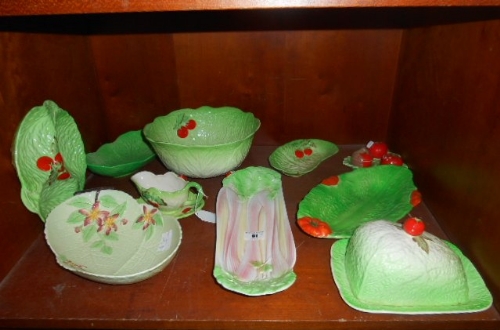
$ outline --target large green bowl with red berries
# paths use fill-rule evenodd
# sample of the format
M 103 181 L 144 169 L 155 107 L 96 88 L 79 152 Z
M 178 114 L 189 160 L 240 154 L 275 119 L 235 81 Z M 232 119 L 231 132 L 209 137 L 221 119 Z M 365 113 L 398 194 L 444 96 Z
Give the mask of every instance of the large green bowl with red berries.
M 256 132 L 260 126 L 260 121 L 253 114 L 234 107 L 222 107 L 216 108 L 204 106 L 197 109 L 182 109 L 173 111 L 166 115 L 158 117 L 152 122 L 146 125 L 143 130 L 145 137 L 151 145 L 162 162 L 167 168 L 177 173 L 196 178 L 207 178 L 222 175 L 238 167 L 247 156 Z

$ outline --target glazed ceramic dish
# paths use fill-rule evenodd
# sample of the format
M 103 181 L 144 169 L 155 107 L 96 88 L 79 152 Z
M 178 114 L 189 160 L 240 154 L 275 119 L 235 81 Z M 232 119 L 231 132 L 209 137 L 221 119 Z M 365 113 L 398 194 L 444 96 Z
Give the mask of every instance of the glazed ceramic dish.
M 360 224 L 377 219 L 385 219 L 393 221 L 397 221 L 407 214 L 414 206 L 412 197 L 418 192 L 413 182 L 411 171 L 405 167 L 388 165 L 361 169 L 328 178 L 309 192 L 299 204 L 297 216 L 297 221 L 302 230 L 312 236 L 323 238 L 346 238 L 351 236 L 353 232 Z
M 298 177 L 303 175 L 312 171 L 323 162 L 323 161 L 337 153 L 339 149 L 334 143 L 328 141 L 316 139 L 302 139 L 292 141 L 279 147 L 270 155 L 269 159 L 270 165 L 287 176 Z
M 127 132 L 119 136 L 114 142 L 102 145 L 98 150 L 92 153 L 88 153 L 86 157 L 87 165 L 90 171 L 100 175 L 114 177 L 123 177 L 131 174 L 153 160 L 156 156 L 154 151 L 144 138 L 141 130 Z
M 13 160 L 21 185 L 21 198 L 24 205 L 32 212 L 36 213 L 44 220 L 53 207 L 71 196 L 77 191 L 83 189 L 85 183 L 86 167 L 86 162 L 83 142 L 76 124 L 74 120 L 68 112 L 62 109 L 52 101 L 48 100 L 44 102 L 42 106 L 35 107 L 29 111 L 22 121 L 15 135 L 13 147 Z
M 143 131 L 146 138 L 150 143 L 165 166 L 178 174 L 183 174 L 189 177 L 198 178 L 207 178 L 225 174 L 239 166 L 246 157 L 249 151 L 255 134 L 260 126 L 260 122 L 252 113 L 244 112 L 239 109 L 231 107 L 214 108 L 206 106 L 196 109 L 184 109 L 174 111 L 164 116 L 156 118 L 153 122 L 146 125 Z
M 455 251 L 460 258 L 466 271 L 468 288 L 470 293 L 470 299 L 467 303 L 459 305 L 433 305 L 414 307 L 416 306 L 394 306 L 376 305 L 364 302 L 356 298 L 351 291 L 349 280 L 345 273 L 345 265 L 344 263 L 347 240 L 341 240 L 332 245 L 332 255 L 331 264 L 332 270 L 335 274 L 334 279 L 344 301 L 351 307 L 357 310 L 372 313 L 411 314 L 441 314 L 464 313 L 478 312 L 488 309 L 492 304 L 491 296 L 485 286 L 484 282 L 472 263 L 464 256 L 458 248 L 450 243 L 450 247 Z
M 147 171 L 142 171 L 132 175 L 131 180 L 136 186 L 141 196 L 141 202 L 145 202 L 160 209 L 163 214 L 169 215 L 179 219 L 187 217 L 202 209 L 204 205 L 204 195 L 202 187 L 198 183 L 187 181 L 173 172 L 169 172 L 162 174 L 157 174 Z
M 112 284 L 127 284 L 142 281 L 158 273 L 165 268 L 174 257 L 180 245 L 182 238 L 181 227 L 175 218 L 161 214 L 158 209 L 148 205 L 140 204 L 129 195 L 123 192 L 115 190 L 101 190 L 82 193 L 75 196 L 58 205 L 49 215 L 46 222 L 45 231 L 46 239 L 54 254 L 60 266 L 80 276 L 98 282 Z

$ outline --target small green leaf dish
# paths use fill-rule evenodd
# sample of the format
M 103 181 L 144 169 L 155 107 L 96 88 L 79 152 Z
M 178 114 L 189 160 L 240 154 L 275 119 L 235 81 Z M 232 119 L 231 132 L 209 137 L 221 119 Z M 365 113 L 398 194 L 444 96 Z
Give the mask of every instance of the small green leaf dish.
M 87 154 L 86 158 L 88 169 L 94 173 L 104 176 L 115 177 L 123 177 L 133 173 L 153 160 L 156 156 L 155 152 L 144 138 L 141 130 L 130 131 L 119 136 L 114 142 L 103 144 L 97 151 Z
M 270 155 L 269 159 L 270 165 L 287 176 L 298 177 L 303 175 L 312 171 L 326 159 L 336 154 L 340 149 L 333 143 L 328 141 L 317 139 L 298 139 L 290 142 L 279 147 Z
M 106 189 L 79 193 L 55 207 L 47 217 L 45 228 L 45 237 L 60 266 L 77 275 L 97 282 L 111 284 L 129 284 L 145 280 L 157 274 L 167 266 L 177 253 L 182 239 L 182 230 L 176 218 L 162 214 L 158 209 L 146 204 L 140 204 L 131 196 L 124 192 L 117 190 Z
M 297 221 L 300 228 L 310 236 L 325 238 L 348 238 L 359 225 L 366 222 L 380 219 L 384 219 L 395 222 L 399 220 L 413 209 L 412 200 L 413 193 L 418 189 L 414 186 L 412 172 L 406 167 L 391 165 L 383 165 L 370 168 L 356 169 L 350 172 L 328 178 L 311 190 L 299 204 L 297 215 Z
M 194 178 L 207 178 L 225 174 L 239 166 L 247 156 L 255 134 L 260 126 L 260 121 L 251 113 L 232 107 L 213 108 L 208 106 L 204 106 L 197 109 L 183 109 L 174 111 L 164 116 L 158 117 L 151 123 L 147 124 L 143 130 L 145 136 L 156 152 L 163 164 L 169 169 L 179 174 Z
M 21 183 L 21 199 L 23 203 L 30 211 L 39 215 L 43 222 L 52 207 L 72 196 L 75 192 L 83 189 L 85 183 L 87 167 L 83 142 L 77 126 L 71 115 L 66 111 L 60 108 L 55 102 L 48 100 L 40 106 L 32 108 L 23 119 L 18 128 L 14 138 L 13 149 L 13 162 Z

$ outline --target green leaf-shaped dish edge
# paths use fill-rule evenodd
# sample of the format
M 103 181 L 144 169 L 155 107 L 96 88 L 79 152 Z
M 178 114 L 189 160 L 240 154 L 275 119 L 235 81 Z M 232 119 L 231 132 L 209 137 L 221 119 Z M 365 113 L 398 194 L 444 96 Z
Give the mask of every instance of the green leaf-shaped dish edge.
M 417 189 L 413 182 L 412 172 L 406 167 L 391 165 L 386 165 L 369 168 L 357 169 L 350 172 L 339 175 L 338 184 L 334 185 L 319 184 L 310 191 L 299 204 L 297 219 L 309 217 L 321 220 L 330 226 L 332 233 L 324 238 L 349 238 L 353 232 L 360 224 L 370 221 L 382 219 L 396 222 L 410 212 L 413 207 L 411 203 L 411 195 Z
M 87 165 L 90 171 L 100 175 L 114 177 L 121 177 L 129 175 L 153 160 L 157 155 L 145 139 L 141 130 L 130 131 L 121 135 L 113 142 L 104 144 L 95 151 L 86 155 Z
M 310 172 L 316 168 L 326 159 L 336 154 L 339 150 L 338 146 L 331 142 L 318 139 L 299 139 L 287 143 L 277 148 L 269 157 L 269 161 L 270 165 L 287 176 L 298 177 Z M 300 158 L 296 156 L 296 151 L 303 152 L 307 149 L 313 150 L 311 155 L 304 154 Z
M 63 201 L 77 191 L 83 189 L 85 183 L 86 165 L 84 146 L 79 130 L 72 116 L 66 111 L 62 109 L 53 101 L 47 100 L 40 106 L 32 108 L 23 119 L 16 132 L 12 150 L 14 165 L 21 183 L 21 198 L 24 205 L 32 212 L 37 214 L 44 220 L 42 213 L 47 215 L 47 210 L 40 211 L 40 199 L 44 189 L 48 189 L 54 173 L 38 169 L 37 160 L 43 156 L 48 156 L 54 159 L 58 152 L 63 156 L 65 170 L 70 173 L 71 179 L 67 184 L 69 188 L 61 189 L 59 193 L 50 192 L 51 198 L 55 198 L 59 201 Z

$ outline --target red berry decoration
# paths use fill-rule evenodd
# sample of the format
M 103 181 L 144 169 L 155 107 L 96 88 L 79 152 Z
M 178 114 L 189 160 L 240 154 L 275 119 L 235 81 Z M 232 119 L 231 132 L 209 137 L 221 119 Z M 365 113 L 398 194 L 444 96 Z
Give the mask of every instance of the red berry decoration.
M 335 186 L 339 184 L 340 178 L 337 176 L 332 176 L 328 178 L 327 178 L 322 181 L 322 184 L 329 186 Z
M 354 166 L 361 167 L 371 167 L 373 164 L 373 156 L 368 152 L 366 148 L 361 148 L 353 153 L 351 157 L 351 161 Z
M 367 144 L 366 148 L 367 147 L 369 152 L 373 157 L 378 159 L 382 158 L 385 154 L 387 154 L 389 150 L 387 145 L 383 142 L 375 142 L 371 141 Z
M 69 172 L 65 171 L 63 172 L 62 173 L 58 175 L 57 179 L 60 180 L 66 180 L 70 178 L 71 176 Z
M 404 229 L 406 233 L 410 234 L 412 236 L 419 236 L 423 234 L 425 230 L 425 223 L 419 218 L 415 217 L 411 217 L 407 219 L 406 219 L 404 223 L 403 224 L 403 229 Z
M 414 190 L 411 195 L 410 199 L 410 203 L 411 203 L 413 207 L 415 207 L 420 204 L 422 200 L 422 196 L 420 192 L 418 190 Z
M 37 159 L 37 166 L 40 170 L 45 171 L 50 171 L 52 168 L 53 162 L 54 162 L 52 158 L 48 156 L 43 156 Z
M 177 133 L 178 137 L 183 138 L 187 138 L 189 134 L 189 131 L 187 127 L 183 126 L 181 127 L 177 130 Z
M 60 164 L 62 164 L 64 161 L 62 156 L 61 153 L 57 153 L 54 159 L 55 161 L 56 162 Z
M 381 165 L 391 165 L 402 166 L 404 163 L 401 157 L 401 156 L 398 155 L 394 153 L 388 153 L 382 157 L 381 161 Z
M 301 150 L 296 150 L 295 152 L 295 156 L 298 158 L 303 158 L 304 156 L 304 152 Z
M 185 126 L 188 130 L 192 130 L 196 128 L 197 124 L 195 120 L 194 119 L 190 119 L 185 125 Z
M 313 150 L 311 148 L 308 148 L 304 149 L 304 154 L 308 156 L 309 156 L 313 154 Z

